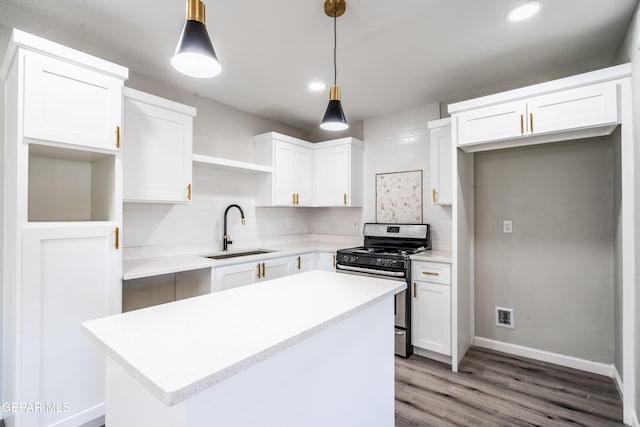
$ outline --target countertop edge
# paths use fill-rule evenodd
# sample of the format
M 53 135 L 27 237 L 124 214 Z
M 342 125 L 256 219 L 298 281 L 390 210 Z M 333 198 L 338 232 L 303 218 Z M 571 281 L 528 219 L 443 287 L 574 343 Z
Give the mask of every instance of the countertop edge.
M 397 286 L 360 304 L 355 307 L 328 319 L 306 330 L 274 344 L 267 348 L 234 363 L 192 383 L 171 391 L 166 391 L 156 384 L 102 340 L 91 330 L 91 320 L 82 323 L 82 330 L 86 334 L 107 353 L 109 357 L 137 380 L 152 394 L 167 406 L 174 406 L 206 389 L 234 376 L 272 357 L 317 334 L 405 289 L 407 285 L 403 282 L 398 282 Z
M 188 385 L 173 392 L 167 393 L 166 399 L 161 400 L 168 406 L 173 406 L 195 395 L 200 392 L 236 375 L 266 360 L 323 331 L 393 295 L 406 288 L 403 284 L 356 307 L 289 338 L 238 362 L 226 368 L 200 380 L 197 383 Z

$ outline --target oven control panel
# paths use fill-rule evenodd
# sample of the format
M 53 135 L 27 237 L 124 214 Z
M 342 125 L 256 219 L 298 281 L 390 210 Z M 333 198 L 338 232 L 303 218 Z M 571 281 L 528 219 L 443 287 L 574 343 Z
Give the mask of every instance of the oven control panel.
M 337 262 L 344 265 L 376 267 L 384 269 L 395 270 L 401 270 L 406 269 L 407 265 L 405 259 L 396 259 L 356 255 L 338 253 Z

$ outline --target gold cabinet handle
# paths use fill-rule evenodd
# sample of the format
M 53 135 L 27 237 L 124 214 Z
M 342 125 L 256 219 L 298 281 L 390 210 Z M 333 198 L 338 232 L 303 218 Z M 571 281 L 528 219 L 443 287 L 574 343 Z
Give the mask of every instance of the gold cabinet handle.
M 436 189 L 434 188 L 432 188 L 431 197 L 432 195 L 432 203 L 435 203 L 436 201 Z
M 120 126 L 116 126 L 116 148 L 120 148 Z
M 301 258 L 299 255 L 297 258 L 297 269 L 300 270 L 301 268 Z
M 262 278 L 266 277 L 265 276 L 265 264 L 264 262 L 260 265 L 262 265 Z
M 523 136 L 524 132 L 524 115 L 521 114 L 520 117 L 520 121 L 521 133 Z
M 336 255 L 333 255 L 332 262 L 334 269 L 336 266 Z
M 422 272 L 423 275 L 434 276 L 439 276 L 439 273 L 435 272 L 425 271 Z
M 190 201 L 192 198 L 192 184 L 188 184 L 187 189 L 187 199 Z
M 260 278 L 261 276 L 260 262 L 259 264 L 258 262 L 257 267 L 257 278 Z
M 299 193 L 296 193 L 296 205 L 299 205 Z
M 296 203 L 296 193 L 293 193 L 292 196 L 292 204 L 295 205 Z
M 533 119 L 533 113 L 530 113 L 530 133 L 533 133 L 534 132 Z
M 119 248 L 119 227 L 116 227 L 115 230 L 115 249 L 118 250 Z
M 347 193 L 344 193 L 343 202 L 344 200 L 344 204 L 346 207 L 347 203 Z
M 417 286 L 415 282 L 413 284 L 413 297 L 416 298 L 417 298 Z

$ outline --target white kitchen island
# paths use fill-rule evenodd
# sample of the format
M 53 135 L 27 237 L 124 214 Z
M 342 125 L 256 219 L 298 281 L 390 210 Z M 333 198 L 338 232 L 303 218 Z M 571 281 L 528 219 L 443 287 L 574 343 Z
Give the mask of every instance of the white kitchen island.
M 106 422 L 108 427 L 121 427 L 149 425 L 179 427 L 252 426 L 347 426 L 394 426 L 394 294 L 406 288 L 405 282 L 318 271 L 313 271 L 283 278 L 85 322 L 85 331 L 97 341 L 107 354 Z

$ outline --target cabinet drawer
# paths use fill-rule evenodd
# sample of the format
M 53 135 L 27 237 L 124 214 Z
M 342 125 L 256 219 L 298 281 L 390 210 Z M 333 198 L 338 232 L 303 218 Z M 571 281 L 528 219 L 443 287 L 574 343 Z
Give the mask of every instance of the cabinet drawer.
M 418 261 L 412 263 L 412 280 L 424 281 L 449 285 L 451 284 L 451 273 L 450 264 L 445 263 L 429 262 Z

